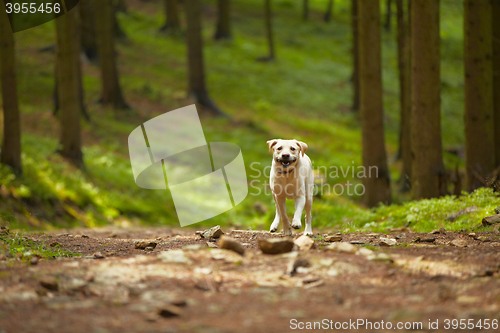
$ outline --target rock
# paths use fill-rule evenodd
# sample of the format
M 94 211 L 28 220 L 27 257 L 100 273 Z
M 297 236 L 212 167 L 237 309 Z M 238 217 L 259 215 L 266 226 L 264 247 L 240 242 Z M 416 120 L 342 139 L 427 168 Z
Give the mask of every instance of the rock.
M 367 257 L 374 254 L 374 251 L 363 247 L 361 247 L 361 249 L 360 247 L 356 253 L 358 255 L 363 255 Z
M 37 265 L 39 261 L 39 257 L 37 256 L 35 256 L 31 258 L 30 263 L 32 265 Z
M 41 286 L 49 290 L 53 291 L 57 291 L 59 288 L 58 282 L 55 277 L 51 276 L 43 276 L 39 281 Z
M 382 246 L 393 246 L 397 244 L 397 243 L 396 239 L 388 238 L 380 238 L 379 245 Z
M 342 236 L 338 235 L 328 235 L 324 237 L 324 241 L 329 242 L 338 242 L 342 241 Z
M 361 245 L 366 244 L 362 241 L 351 241 L 348 243 L 353 244 Z
M 219 238 L 224 234 L 225 234 L 219 225 L 215 226 L 202 232 L 200 234 L 201 237 L 207 239 L 215 238 Z
M 311 249 L 315 247 L 314 241 L 308 236 L 304 235 L 302 235 L 295 240 L 294 243 L 300 249 L 298 250 L 306 251 Z
M 268 254 L 278 254 L 282 253 L 291 252 L 293 248 L 294 244 L 293 240 L 289 238 L 275 238 L 273 239 L 259 239 L 258 241 L 259 247 L 263 253 Z
M 164 251 L 159 254 L 158 257 L 161 261 L 171 263 L 185 263 L 190 265 L 191 261 L 182 250 L 171 250 L 169 251 Z
M 241 255 L 243 255 L 245 251 L 244 247 L 237 241 L 234 239 L 230 237 L 226 236 L 222 236 L 219 243 L 219 247 L 222 249 L 225 249 L 233 251 Z
M 476 233 L 472 232 L 473 233 L 470 233 L 467 235 L 473 238 L 476 238 Z
M 435 242 L 435 238 L 433 237 L 420 237 L 420 236 L 416 238 L 413 242 L 418 243 L 416 242 L 424 243 L 422 242 L 432 243 L 430 242 Z
M 242 261 L 242 256 L 230 250 L 224 249 L 214 249 L 210 251 L 211 254 L 213 259 L 218 260 L 223 260 L 227 262 L 236 263 L 241 263 Z
M 207 245 L 201 244 L 191 244 L 182 247 L 183 250 L 192 251 L 200 250 L 208 248 L 207 247 Z
M 177 306 L 170 304 L 164 304 L 158 309 L 158 313 L 161 317 L 168 318 L 178 317 L 182 315 L 184 311 Z
M 392 257 L 385 253 L 377 253 L 367 257 L 368 260 L 378 262 L 389 263 L 393 263 L 394 261 L 392 258 Z
M 446 234 L 446 231 L 443 227 L 439 229 L 435 229 L 430 232 L 430 234 Z
M 491 225 L 495 224 L 500 223 L 500 214 L 496 214 L 498 215 L 489 216 L 482 219 L 482 224 L 485 226 Z
M 157 242 L 152 240 L 137 240 L 133 243 L 135 244 L 135 249 L 146 249 L 146 247 L 153 247 L 153 249 L 157 246 Z
M 267 213 L 268 212 L 268 208 L 260 202 L 258 201 L 256 201 L 253 206 L 253 208 L 258 214 L 263 215 Z
M 154 247 L 150 246 L 149 246 L 145 248 L 145 251 L 153 251 L 154 249 Z
M 458 238 L 452 240 L 450 244 L 457 247 L 467 247 L 468 243 L 466 240 Z
M 405 233 L 401 233 L 399 234 L 395 237 L 397 241 L 398 240 L 406 237 L 406 234 Z
M 104 259 L 105 257 L 102 253 L 98 251 L 99 252 L 95 252 L 93 255 L 93 258 L 96 259 Z
M 291 260 L 287 266 L 286 273 L 288 275 L 293 276 L 296 272 L 297 274 L 297 270 L 299 267 L 303 267 L 306 268 L 311 266 L 311 265 L 308 259 L 301 258 L 297 258 L 299 259 Z
M 355 245 L 345 242 L 337 242 L 339 243 L 334 243 L 327 246 L 323 248 L 323 250 L 328 251 L 338 252 L 347 253 L 355 253 L 359 250 L 358 249 Z
M 206 243 L 209 248 L 216 248 L 218 247 L 215 243 L 211 242 L 208 242 Z

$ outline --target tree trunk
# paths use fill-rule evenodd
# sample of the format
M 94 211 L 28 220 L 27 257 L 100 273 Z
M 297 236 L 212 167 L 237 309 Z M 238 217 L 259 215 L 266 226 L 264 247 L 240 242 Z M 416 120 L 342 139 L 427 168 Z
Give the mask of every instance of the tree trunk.
M 97 62 L 97 45 L 96 41 L 95 20 L 93 6 L 90 0 L 80 0 L 80 14 L 82 25 L 81 33 L 82 49 L 84 53 L 89 60 L 93 62 Z
M 269 55 L 266 57 L 259 59 L 261 60 L 274 61 L 275 59 L 275 53 L 273 36 L 272 21 L 272 13 L 271 0 L 265 0 L 265 21 L 266 31 L 269 49 Z
M 353 99 L 352 110 L 356 111 L 359 110 L 360 104 L 360 98 L 359 75 L 359 38 L 358 15 L 358 0 L 351 0 L 351 17 L 352 39 L 352 48 L 353 70 L 352 76 L 353 92 Z
M 119 81 L 116 61 L 115 44 L 113 30 L 113 18 L 114 14 L 112 0 L 93 0 L 94 8 L 99 9 L 95 11 L 95 17 L 97 40 L 99 55 L 99 61 L 101 73 L 101 84 L 102 88 L 101 103 L 105 105 L 111 105 L 117 109 L 128 109 L 129 107 L 123 97 Z
M 485 185 L 485 181 L 489 173 L 493 171 L 495 166 L 493 102 L 492 47 L 492 20 L 490 0 L 464 0 L 464 33 L 465 105 L 465 140 L 466 188 L 470 191 Z
M 442 153 L 440 109 L 440 45 L 439 22 L 439 0 L 418 0 L 411 3 L 411 33 L 412 37 L 411 54 L 412 74 L 411 72 L 412 86 L 411 138 L 412 156 L 412 188 L 415 199 L 438 197 L 446 192 L 445 172 L 442 160 Z
M 163 0 L 164 4 L 166 20 L 165 24 L 160 28 L 160 31 L 171 31 L 175 32 L 180 30 L 180 22 L 178 4 L 178 0 Z
M 387 32 L 390 32 L 391 30 L 392 9 L 392 0 L 386 0 L 386 15 L 385 20 L 384 27 Z
M 17 83 L 15 69 L 15 60 L 14 37 L 3 2 L 0 5 L 0 67 L 1 87 L 3 106 L 3 117 L 2 140 L 0 154 L 0 163 L 12 167 L 15 172 L 19 174 L 22 172 L 21 155 L 21 141 L 20 118 L 17 95 Z
M 61 147 L 60 154 L 78 166 L 83 166 L 83 161 L 81 149 L 80 116 L 82 112 L 80 97 L 81 78 L 80 73 L 80 55 L 79 16 L 79 6 L 77 6 L 65 14 L 55 20 L 56 26 L 56 46 L 57 78 L 58 83 L 57 88 L 61 116 L 60 114 L 61 131 L 60 142 Z
M 500 167 L 500 0 L 492 0 L 492 11 L 493 15 L 492 19 L 493 29 L 493 44 L 492 48 L 493 52 L 493 74 L 494 72 L 493 81 L 494 115 L 494 132 L 495 136 L 494 140 L 495 154 L 495 165 Z
M 306 21 L 309 19 L 309 0 L 303 0 L 303 20 Z
M 396 0 L 397 8 L 397 24 L 398 60 L 400 95 L 400 150 L 403 163 L 400 182 L 401 182 L 401 190 L 404 192 L 409 190 L 411 185 L 410 181 L 411 177 L 411 128 L 410 124 L 411 110 L 411 78 L 410 54 L 409 23 L 408 7 L 404 8 L 404 0 Z M 408 5 L 411 3 L 407 0 Z
M 333 12 L 334 0 L 328 0 L 327 7 L 324 16 L 324 20 L 325 22 L 329 22 L 332 18 L 333 16 Z
M 216 32 L 213 38 L 217 40 L 222 39 L 229 39 L 232 37 L 231 32 L 231 28 L 230 5 L 230 0 L 218 0 L 217 4 L 218 8 L 218 12 Z
M 363 181 L 365 188 L 364 201 L 367 206 L 372 207 L 380 203 L 389 204 L 391 200 L 390 181 L 384 139 L 383 109 L 382 102 L 381 55 L 380 18 L 379 0 L 359 0 L 358 5 L 359 20 L 360 84 L 361 119 L 363 158 L 363 165 L 366 175 Z
M 205 80 L 205 74 L 203 52 L 203 48 L 201 16 L 201 0 L 185 0 L 185 8 L 187 27 L 187 45 L 188 67 L 188 95 L 194 98 L 195 102 L 206 107 L 214 113 L 218 115 L 224 115 L 208 96 Z

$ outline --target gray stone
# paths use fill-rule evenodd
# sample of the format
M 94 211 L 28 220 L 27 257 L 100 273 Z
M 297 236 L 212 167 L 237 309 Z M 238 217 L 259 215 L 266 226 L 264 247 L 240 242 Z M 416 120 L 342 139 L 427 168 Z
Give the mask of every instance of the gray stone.
M 258 241 L 259 247 L 263 253 L 268 254 L 278 254 L 282 253 L 291 252 L 293 248 L 294 244 L 293 240 L 289 238 L 274 238 L 272 239 L 259 239 Z
M 206 239 L 216 238 L 220 238 L 223 234 L 225 234 L 219 225 L 217 225 L 200 233 L 200 236 Z
M 230 237 L 226 236 L 222 236 L 219 243 L 219 247 L 222 249 L 225 249 L 233 251 L 241 255 L 243 255 L 245 251 L 244 247 L 237 241 L 234 239 Z
M 396 239 L 388 238 L 380 238 L 379 245 L 382 246 L 393 246 L 397 244 L 397 243 Z

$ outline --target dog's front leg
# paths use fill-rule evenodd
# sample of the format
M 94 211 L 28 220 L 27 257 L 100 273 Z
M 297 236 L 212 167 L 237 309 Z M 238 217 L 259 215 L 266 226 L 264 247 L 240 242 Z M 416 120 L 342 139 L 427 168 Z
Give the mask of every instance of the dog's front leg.
M 284 196 L 279 196 L 281 197 L 276 197 L 276 204 L 279 211 L 279 213 L 283 227 L 283 233 L 286 235 L 291 235 L 292 233 L 290 228 L 290 224 L 286 213 L 286 197 Z
M 300 229 L 301 227 L 301 219 L 306 199 L 302 196 L 300 196 L 295 199 L 295 211 L 294 216 L 292 222 L 292 227 L 295 229 Z
M 277 197 L 273 193 L 273 198 L 275 202 L 276 209 L 276 213 L 275 218 L 271 226 L 270 231 L 272 233 L 277 231 L 279 227 L 280 219 L 280 215 L 278 201 Z

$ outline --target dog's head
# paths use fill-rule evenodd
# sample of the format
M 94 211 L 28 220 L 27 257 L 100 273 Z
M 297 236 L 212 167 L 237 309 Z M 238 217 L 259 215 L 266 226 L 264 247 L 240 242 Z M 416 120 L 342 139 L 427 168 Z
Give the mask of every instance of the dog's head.
M 269 148 L 269 153 L 273 154 L 273 158 L 278 165 L 285 169 L 292 167 L 296 165 L 300 157 L 304 155 L 308 147 L 306 143 L 296 140 L 291 140 L 274 139 L 266 142 Z

